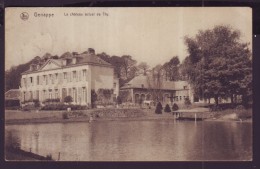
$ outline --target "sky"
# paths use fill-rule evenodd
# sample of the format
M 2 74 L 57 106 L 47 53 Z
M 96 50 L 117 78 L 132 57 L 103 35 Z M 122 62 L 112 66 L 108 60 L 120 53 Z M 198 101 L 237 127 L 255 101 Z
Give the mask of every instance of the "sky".
M 146 62 L 152 67 L 158 64 L 163 64 L 168 61 L 174 56 L 178 56 L 181 62 L 188 54 L 187 49 L 184 43 L 184 36 L 194 37 L 200 30 L 211 29 L 217 25 L 228 25 L 241 31 L 241 42 L 249 42 L 252 48 L 252 10 L 248 7 L 182 7 L 132 8 L 117 8 L 109 7 L 107 8 L 7 8 L 5 15 L 5 70 L 7 70 L 12 66 L 16 66 L 28 62 L 36 56 L 42 56 L 46 53 L 59 56 L 68 51 L 81 53 L 85 51 L 89 48 L 94 48 L 97 53 L 104 52 L 111 56 L 131 55 L 138 63 L 142 62 Z M 28 13 L 29 18 L 24 20 L 20 17 L 23 12 Z M 45 18 L 46 14 L 51 15 Z

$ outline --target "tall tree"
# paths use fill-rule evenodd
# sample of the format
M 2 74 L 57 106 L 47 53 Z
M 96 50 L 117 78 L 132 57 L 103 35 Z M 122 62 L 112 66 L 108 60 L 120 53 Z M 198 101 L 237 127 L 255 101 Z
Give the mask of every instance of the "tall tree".
M 147 75 L 146 74 L 149 68 L 149 66 L 146 62 L 142 62 L 138 64 L 137 68 L 142 71 L 141 72 L 143 75 Z
M 166 80 L 175 81 L 179 80 L 180 79 L 179 70 L 179 66 L 180 62 L 178 56 L 174 56 L 169 62 L 167 62 L 163 65 L 165 72 L 165 76 Z
M 136 60 L 132 59 L 132 56 L 128 55 L 124 55 L 120 58 L 122 58 L 122 68 L 121 72 L 122 70 L 121 78 L 125 79 L 125 80 L 133 78 L 135 74 L 131 72 L 136 71 L 136 66 L 135 66 L 137 62 Z
M 248 46 L 248 43 L 241 43 L 240 38 L 240 32 L 228 26 L 219 25 L 210 30 L 199 31 L 195 38 L 185 37 L 185 43 L 188 48 L 189 56 L 184 61 L 186 75 L 188 75 L 189 80 L 193 86 L 196 94 L 203 98 L 214 98 L 217 105 L 219 97 L 230 97 L 233 102 L 233 95 L 242 95 L 244 104 L 246 104 L 252 92 L 252 66 L 251 53 Z

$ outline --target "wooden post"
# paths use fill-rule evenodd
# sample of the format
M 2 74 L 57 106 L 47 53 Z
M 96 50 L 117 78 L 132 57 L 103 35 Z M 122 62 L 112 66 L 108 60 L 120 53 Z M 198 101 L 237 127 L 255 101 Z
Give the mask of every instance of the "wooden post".
M 58 161 L 60 161 L 60 153 L 59 151 L 58 157 Z

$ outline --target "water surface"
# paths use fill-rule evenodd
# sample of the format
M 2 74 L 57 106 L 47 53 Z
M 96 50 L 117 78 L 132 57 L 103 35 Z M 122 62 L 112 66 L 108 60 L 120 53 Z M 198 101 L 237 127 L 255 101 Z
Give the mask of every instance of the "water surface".
M 201 122 L 184 121 L 164 120 L 151 120 L 149 121 L 96 121 L 92 123 L 81 122 L 75 123 L 30 124 L 26 125 L 7 125 L 5 135 L 6 146 L 11 144 L 17 146 L 26 151 L 30 151 L 37 154 L 45 156 L 51 154 L 53 159 L 57 160 L 72 161 L 190 161 L 197 160 L 201 161 L 208 160 L 252 160 L 252 123 L 228 122 L 203 121 Z

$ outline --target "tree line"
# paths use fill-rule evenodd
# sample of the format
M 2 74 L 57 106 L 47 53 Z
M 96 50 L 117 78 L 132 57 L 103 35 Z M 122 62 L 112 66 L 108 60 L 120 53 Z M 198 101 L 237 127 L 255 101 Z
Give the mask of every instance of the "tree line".
M 217 105 L 219 98 L 231 98 L 231 103 L 236 102 L 238 96 L 242 96 L 242 100 L 243 104 L 247 104 L 252 98 L 252 54 L 249 48 L 249 43 L 241 43 L 241 34 L 239 30 L 236 30 L 229 26 L 223 25 L 217 25 L 213 29 L 201 30 L 193 37 L 186 36 L 184 42 L 187 47 L 188 57 L 187 55 L 181 64 L 178 56 L 173 56 L 168 62 L 151 67 L 145 62 L 138 63 L 131 55 L 115 56 L 111 56 L 104 52 L 97 54 L 98 57 L 113 65 L 115 74 L 119 79 L 120 86 L 122 86 L 136 76 L 141 74 L 145 75 L 150 74 L 155 84 L 150 85 L 160 85 L 157 81 L 165 80 L 172 81 L 185 80 L 190 83 L 196 95 L 201 99 L 207 99 L 214 98 Z M 21 73 L 29 69 L 29 64 L 43 62 L 51 58 L 56 59 L 71 56 L 77 54 L 77 52 L 66 52 L 59 57 L 58 55 L 53 56 L 48 53 L 41 57 L 38 56 L 26 63 L 11 68 L 5 72 L 5 91 L 19 87 L 21 77 Z

